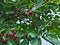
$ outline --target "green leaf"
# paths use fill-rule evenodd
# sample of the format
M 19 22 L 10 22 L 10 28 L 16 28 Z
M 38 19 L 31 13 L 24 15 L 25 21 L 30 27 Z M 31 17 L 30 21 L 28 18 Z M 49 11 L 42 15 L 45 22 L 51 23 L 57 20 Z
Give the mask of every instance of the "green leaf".
M 0 0 L 0 3 L 4 3 L 4 0 Z
M 57 39 L 53 38 L 49 36 L 48 37 L 44 36 L 44 39 L 54 45 L 59 45 L 60 43 L 60 41 Z
M 50 1 L 56 1 L 54 2 L 60 3 L 60 0 L 52 0 Z
M 14 45 L 9 41 L 8 40 L 7 45 Z
M 29 41 L 27 39 L 23 39 L 25 40 L 20 44 L 23 45 L 29 45 Z
M 32 11 L 35 11 L 42 6 L 43 0 L 36 0 L 37 3 L 35 7 L 32 8 Z
M 5 19 L 0 19 L 0 24 L 2 24 L 3 23 Z
M 37 37 L 37 34 L 35 33 L 29 33 L 28 35 L 32 37 L 33 38 Z
M 8 44 L 19 45 L 21 44 L 19 44 L 19 40 L 17 41 L 16 41 L 10 38 L 8 38 L 9 42 L 8 40 Z
M 22 27 L 19 25 L 18 25 L 14 28 L 17 30 L 18 30 Z
M 0 33 L 4 31 L 5 30 L 0 30 Z
M 40 39 L 36 38 L 34 40 L 33 38 L 32 45 L 41 45 L 41 39 L 39 38 Z

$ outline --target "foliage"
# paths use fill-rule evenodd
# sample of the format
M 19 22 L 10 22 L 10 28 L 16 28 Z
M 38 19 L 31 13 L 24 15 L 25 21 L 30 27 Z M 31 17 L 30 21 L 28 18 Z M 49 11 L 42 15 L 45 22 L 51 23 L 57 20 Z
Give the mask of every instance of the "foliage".
M 9 45 L 29 45 L 30 42 L 31 44 L 32 45 L 42 45 L 41 38 L 41 37 L 47 41 L 54 45 L 59 45 L 60 43 L 60 41 L 57 39 L 60 39 L 60 31 L 59 33 L 60 29 L 60 0 L 0 0 L 0 45 L 6 45 L 4 44 Z

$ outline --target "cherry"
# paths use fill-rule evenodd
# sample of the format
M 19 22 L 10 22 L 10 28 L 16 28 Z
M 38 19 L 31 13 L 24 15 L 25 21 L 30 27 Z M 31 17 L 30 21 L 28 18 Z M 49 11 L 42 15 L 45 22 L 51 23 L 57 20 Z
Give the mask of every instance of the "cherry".
M 20 10 L 18 8 L 17 12 L 20 13 Z
M 13 40 L 14 39 L 16 41 L 18 41 L 18 37 L 14 36 Z
M 2 34 L 0 34 L 0 39 L 2 36 Z
M 8 36 L 8 33 L 5 33 L 4 36 Z
M 3 43 L 7 43 L 7 41 L 9 40 L 5 39 L 4 38 Z
M 1 33 L 0 36 L 2 35 Z
M 3 33 L 2 36 L 4 35 Z
M 25 13 L 22 15 L 27 16 L 27 14 Z
M 22 16 L 19 16 L 16 18 L 21 19 L 22 19 Z
M 1 33 L 0 36 L 3 36 Z
M 22 19 L 22 16 L 19 16 L 20 19 Z
M 8 36 L 8 33 L 6 33 L 6 36 Z
M 34 13 L 31 11 L 29 11 L 29 14 L 32 15 Z
M 14 36 L 13 32 L 11 35 L 10 33 L 10 37 L 13 38 Z
M 14 36 L 16 33 L 16 31 L 13 31 Z

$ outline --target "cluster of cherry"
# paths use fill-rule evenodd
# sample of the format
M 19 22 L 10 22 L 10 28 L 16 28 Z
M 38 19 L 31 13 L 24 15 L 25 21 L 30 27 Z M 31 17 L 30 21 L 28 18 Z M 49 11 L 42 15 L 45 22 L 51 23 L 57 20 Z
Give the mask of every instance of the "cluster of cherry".
M 10 36 L 10 38 L 16 40 L 14 41 L 18 41 L 18 38 L 19 37 L 15 36 L 16 32 L 15 30 L 10 34 L 8 36 L 8 33 L 2 34 L 0 34 L 0 38 L 5 37 Z M 3 43 L 7 43 L 9 41 L 7 40 L 9 39 L 5 38 L 3 39 Z

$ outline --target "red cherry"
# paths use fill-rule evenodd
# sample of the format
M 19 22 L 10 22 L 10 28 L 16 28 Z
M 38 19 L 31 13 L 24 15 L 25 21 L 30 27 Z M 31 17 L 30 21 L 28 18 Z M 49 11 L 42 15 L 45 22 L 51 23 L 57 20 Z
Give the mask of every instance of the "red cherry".
M 6 33 L 6 36 L 8 36 L 8 33 Z
M 10 37 L 13 38 L 14 36 L 13 32 L 11 35 L 10 33 Z
M 27 18 L 28 16 L 25 12 L 23 15 Z
M 22 19 L 22 16 L 19 16 L 20 19 Z
M 13 31 L 14 36 L 16 33 L 16 31 Z
M 20 13 L 20 10 L 18 8 L 17 12 Z
M 22 15 L 27 16 L 27 14 L 25 13 Z
M 3 43 L 7 43 L 7 41 L 9 40 L 5 39 L 4 38 Z
M 18 41 L 18 37 L 14 36 L 13 40 L 14 39 L 16 41 Z
M 0 36 L 3 36 L 1 33 Z
M 32 15 L 34 13 L 31 11 L 29 11 L 29 14 Z
M 0 34 L 0 39 L 2 36 L 2 34 Z
M 22 19 L 22 16 L 19 16 L 16 18 L 21 19 Z
M 0 34 L 1 37 L 3 35 L 1 34 Z
M 4 35 L 3 33 L 2 36 Z

